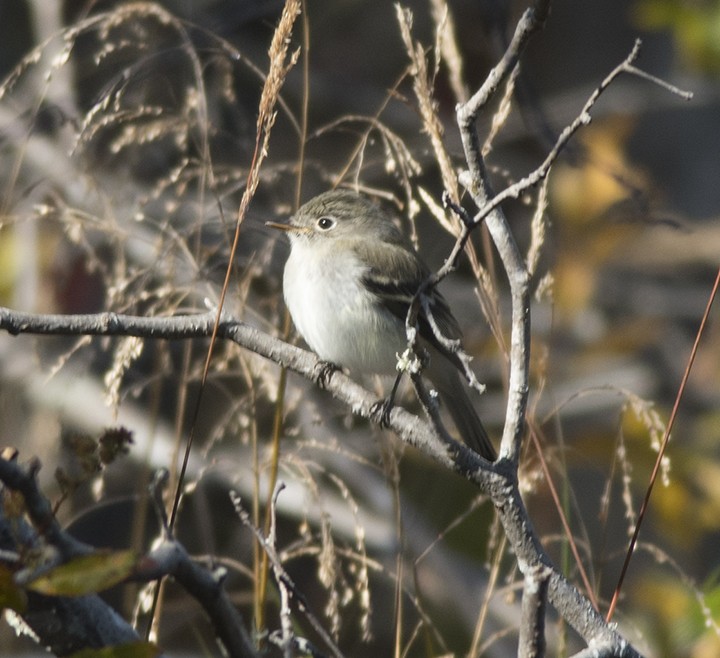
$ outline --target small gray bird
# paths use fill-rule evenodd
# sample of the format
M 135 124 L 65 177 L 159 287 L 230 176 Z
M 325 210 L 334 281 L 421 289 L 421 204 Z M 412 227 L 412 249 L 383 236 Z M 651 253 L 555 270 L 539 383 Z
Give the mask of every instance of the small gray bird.
M 339 190 L 323 193 L 304 204 L 287 224 L 268 222 L 268 226 L 286 231 L 291 243 L 291 252 L 284 270 L 284 297 L 297 330 L 320 358 L 359 373 L 394 375 L 398 355 L 407 349 L 405 321 L 409 306 L 420 285 L 430 273 L 410 243 L 385 212 L 367 198 L 348 191 Z M 432 382 L 466 444 L 487 460 L 495 461 L 496 453 L 466 391 L 461 378 L 462 367 L 457 356 L 443 346 L 434 334 L 425 313 L 421 310 L 418 323 L 422 346 L 429 352 L 429 363 L 423 374 Z M 461 339 L 461 331 L 443 296 L 434 288 L 427 296 L 434 321 L 446 338 Z

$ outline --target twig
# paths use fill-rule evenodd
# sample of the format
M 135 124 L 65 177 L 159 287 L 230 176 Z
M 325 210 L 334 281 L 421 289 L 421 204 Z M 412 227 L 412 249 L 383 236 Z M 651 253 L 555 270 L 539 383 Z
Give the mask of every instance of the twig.
M 270 540 L 270 535 L 266 538 L 260 530 L 252 524 L 249 514 L 244 508 L 240 497 L 236 492 L 230 491 L 230 498 L 237 514 L 242 522 L 254 535 L 267 554 L 279 587 L 281 583 L 287 594 L 297 602 L 298 608 L 303 614 L 328 647 L 335 658 L 343 658 L 343 654 L 310 609 L 308 603 L 283 566 L 273 544 Z M 280 640 L 281 646 L 285 649 L 287 637 L 283 636 Z M 279 492 L 283 485 L 279 485 L 275 492 Z M 290 628 L 290 636 L 292 632 Z
M 285 487 L 284 483 L 279 482 L 275 488 L 271 499 L 270 514 L 270 529 L 266 541 L 266 547 L 272 547 L 272 552 L 276 558 L 272 563 L 273 571 L 280 594 L 280 620 L 281 624 L 280 645 L 285 658 L 294 658 L 294 636 L 290 603 L 291 594 L 283 575 L 283 570 L 277 555 L 277 501 L 280 494 Z
M 534 7 L 526 11 L 503 58 L 477 93 L 456 110 L 468 171 L 461 179 L 480 210 L 474 219 L 475 225 L 485 221 L 503 263 L 510 284 L 512 313 L 510 359 L 507 412 L 498 465 L 499 470 L 505 468 L 513 483 L 510 489 L 491 495 L 522 572 L 528 574 L 547 558 L 529 525 L 529 520 L 517 487 L 517 472 L 529 387 L 529 349 L 530 333 L 529 274 L 506 220 L 499 207 L 502 200 L 518 194 L 543 179 L 565 144 L 578 129 L 590 121 L 589 109 L 607 86 L 622 72 L 635 73 L 632 63 L 636 57 L 640 43 L 636 43 L 628 58 L 611 72 L 592 95 L 575 121 L 562 132 L 555 145 L 542 164 L 531 174 L 498 195 L 493 194 L 486 171 L 476 124 L 479 109 L 484 106 L 518 62 L 520 54 L 531 34 L 540 27 L 547 13 L 548 3 L 538 1 Z M 560 613 L 591 644 L 603 643 L 620 648 L 618 655 L 636 655 L 636 651 L 607 626 L 592 605 L 555 569 L 551 568 L 548 583 L 549 598 Z M 470 228 L 464 222 L 463 233 L 457 240 L 458 254 L 461 242 L 467 239 Z M 448 271 L 456 265 L 450 257 L 443 268 Z M 445 275 L 442 267 L 433 278 Z
M 58 552 L 58 560 L 62 562 L 67 561 L 72 558 L 90 554 L 94 551 L 93 547 L 77 540 L 65 532 L 57 521 L 50 503 L 40 490 L 37 483 L 37 475 L 41 468 L 40 460 L 33 458 L 27 465 L 20 465 L 15 461 L 0 458 L 0 481 L 8 488 L 21 494 L 25 505 L 25 509 L 35 529 L 49 545 L 53 546 Z
M 478 90 L 466 103 L 461 104 L 458 108 L 459 119 L 463 119 L 460 125 L 461 131 L 470 124 L 474 123 L 478 113 L 494 96 L 515 67 L 522 52 L 533 35 L 543 27 L 549 11 L 550 0 L 536 0 L 533 6 L 525 10 L 516 27 L 513 37 L 500 62 L 491 70 L 482 86 Z
M 473 195 L 479 210 L 472 219 L 448 195 L 442 200 L 461 218 L 461 230 L 451 251 L 443 266 L 429 276 L 419 288 L 408 311 L 406 326 L 410 343 L 410 329 L 415 327 L 421 306 L 427 311 L 426 293 L 456 269 L 473 228 L 492 216 L 493 221 L 490 229 L 510 279 L 514 318 L 523 318 L 528 307 L 530 273 L 523 262 L 505 219 L 498 211 L 501 204 L 508 199 L 516 198 L 545 179 L 564 148 L 577 131 L 591 121 L 590 111 L 600 96 L 619 75 L 626 73 L 642 77 L 658 84 L 688 99 L 693 95 L 637 69 L 633 64 L 638 56 L 641 43 L 638 39 L 627 57 L 594 90 L 573 122 L 562 131 L 550 152 L 535 170 L 498 194 L 493 194 L 488 183 L 475 123 L 476 113 L 488 102 L 490 91 L 495 91 L 512 70 L 510 66 L 516 64 L 520 53 L 507 54 L 490 75 L 484 86 L 466 103 L 458 107 L 457 113 L 469 169 L 460 179 Z M 508 412 L 503 444 L 508 446 L 508 456 L 517 461 L 524 412 L 527 402 L 529 352 L 529 317 L 523 325 L 513 322 L 513 338 L 511 350 L 510 394 L 508 398 Z M 528 9 L 518 25 L 515 36 L 508 50 L 522 48 L 546 14 L 545 3 L 539 2 L 534 9 Z M 443 337 L 428 314 L 429 320 L 437 338 L 451 351 L 463 354 L 458 344 Z M 473 381 L 468 359 L 462 359 L 469 381 Z
M 640 511 L 639 512 L 637 522 L 625 558 L 606 618 L 608 622 L 612 619 L 619 597 L 627 570 L 639 536 L 640 529 L 648 507 L 651 494 L 658 474 L 670 439 L 670 435 L 689 377 L 697 352 L 700 340 L 704 332 L 711 308 L 720 286 L 720 269 L 719 269 L 704 312 L 676 397 L 669 420 L 667 424 L 661 444 Z
M 659 85 L 688 100 L 692 98 L 692 92 L 682 90 L 656 77 L 642 71 L 633 65 L 639 54 L 642 40 L 636 39 L 633 48 L 625 60 L 612 70 L 588 98 L 581 111 L 571 124 L 565 127 L 558 137 L 553 147 L 540 166 L 523 178 L 494 196 L 486 203 L 480 209 L 473 219 L 474 223 L 480 223 L 502 203 L 509 199 L 516 199 L 524 192 L 540 183 L 548 174 L 552 166 L 573 135 L 582 127 L 589 124 L 592 119 L 590 111 L 602 94 L 618 76 L 625 73 L 637 76 Z

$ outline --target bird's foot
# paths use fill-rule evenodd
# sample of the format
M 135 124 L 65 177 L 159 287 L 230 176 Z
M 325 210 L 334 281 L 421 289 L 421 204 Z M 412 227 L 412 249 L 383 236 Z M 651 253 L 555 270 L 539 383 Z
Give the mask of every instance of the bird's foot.
M 329 383 L 330 378 L 334 372 L 341 370 L 340 366 L 332 362 L 320 360 L 317 363 L 314 368 L 313 379 L 321 388 L 326 388 Z
M 372 417 L 379 417 L 378 422 L 381 427 L 385 428 L 389 427 L 390 419 L 390 414 L 394 406 L 394 396 L 393 396 L 379 400 L 372 405 L 370 410 Z

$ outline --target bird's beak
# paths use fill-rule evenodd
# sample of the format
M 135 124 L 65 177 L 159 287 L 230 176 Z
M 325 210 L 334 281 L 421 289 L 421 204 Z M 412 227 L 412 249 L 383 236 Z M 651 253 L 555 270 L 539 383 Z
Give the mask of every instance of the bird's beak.
M 308 232 L 308 228 L 294 225 L 290 223 L 281 223 L 268 221 L 264 224 L 271 228 L 277 229 L 286 232 L 304 233 Z

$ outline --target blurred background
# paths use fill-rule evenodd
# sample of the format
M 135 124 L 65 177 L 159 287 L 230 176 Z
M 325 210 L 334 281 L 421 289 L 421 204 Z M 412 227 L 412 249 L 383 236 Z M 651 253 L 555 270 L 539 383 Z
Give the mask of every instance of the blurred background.
M 541 253 L 534 282 L 531 420 L 602 612 L 607 611 L 633 525 L 720 260 L 720 3 L 700 0 L 553 1 L 550 19 L 525 52 L 508 115 L 486 154 L 496 191 L 534 170 L 601 81 L 643 40 L 638 67 L 694 94 L 691 103 L 639 77 L 620 76 L 592 108 L 593 122 L 570 143 L 550 173 Z M 258 103 L 270 40 L 283 3 L 267 0 L 140 3 L 78 1 L 0 0 L 0 304 L 19 310 L 60 313 L 120 312 L 156 316 L 199 311 L 218 300 L 238 206 L 253 153 Z M 274 464 L 287 488 L 278 498 L 279 550 L 289 572 L 346 655 L 467 655 L 507 656 L 515 652 L 519 606 L 518 573 L 487 503 L 470 485 L 361 420 L 299 378 L 232 345 L 218 345 L 200 412 L 178 535 L 194 553 L 210 555 L 230 568 L 229 585 L 249 624 L 277 628 L 277 597 L 271 585 L 265 604 L 258 603 L 258 556 L 251 536 L 232 509 L 227 490 L 237 490 L 259 526 L 264 523 Z M 407 56 L 393 3 L 308 0 L 294 30 L 293 46 L 304 48 L 284 87 L 260 186 L 242 230 L 227 303 L 229 312 L 270 333 L 287 336 L 280 278 L 289 247 L 263 223 L 288 217 L 297 203 L 339 183 L 357 186 L 394 211 L 430 265 L 439 266 L 454 243 L 431 212 L 442 191 L 442 179 L 411 88 Z M 0 339 L 0 444 L 42 459 L 41 483 L 73 533 L 99 546 L 147 548 L 156 524 L 144 496 L 153 469 L 177 465 L 195 405 L 207 344 L 3 335 Z M 624 634 L 650 655 L 702 658 L 720 655 L 720 441 L 719 328 L 715 309 L 706 329 L 615 619 Z M 488 240 L 478 231 L 474 241 L 486 280 L 466 261 L 441 287 L 464 330 L 477 375 L 489 388 L 477 405 L 496 442 L 502 430 L 509 321 L 506 282 Z M 451 0 L 447 5 L 462 69 L 459 87 L 441 61 L 432 82 L 446 146 L 457 169 L 464 163 L 453 115 L 459 89 L 473 92 L 498 60 L 526 3 L 501 0 Z M 528 439 L 521 477 L 527 504 L 543 545 L 583 591 L 537 451 Z M 214 655 L 208 626 L 188 597 L 170 585 L 160 617 L 159 643 L 172 655 Z M 135 440 L 128 454 L 96 473 L 82 467 L 79 444 L 115 425 L 129 428 Z M 413 13 L 413 37 L 423 44 L 433 72 L 439 2 L 406 0 Z M 529 249 L 538 193 L 503 206 L 523 251 Z M 554 653 L 564 655 L 580 645 L 568 627 L 551 618 L 548 630 Z M 4 623 L 0 627 L 3 656 L 38 650 Z M 128 587 L 107 595 L 127 619 L 138 604 L 138 590 Z M 490 133 L 499 99 L 480 120 L 481 140 Z M 279 458 L 272 450 L 276 416 L 284 418 Z M 298 632 L 318 641 L 300 615 Z

